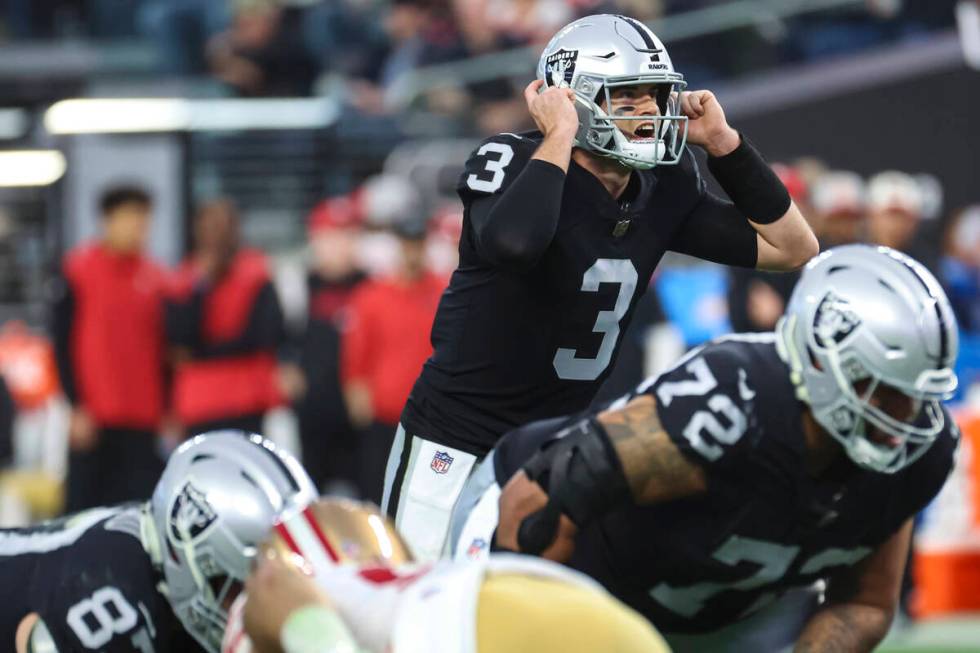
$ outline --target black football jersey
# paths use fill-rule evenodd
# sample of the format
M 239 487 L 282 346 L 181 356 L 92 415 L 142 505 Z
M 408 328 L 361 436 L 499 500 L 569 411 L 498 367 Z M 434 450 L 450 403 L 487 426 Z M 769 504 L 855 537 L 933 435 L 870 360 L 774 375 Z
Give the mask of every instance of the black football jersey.
M 628 191 L 629 202 L 618 203 L 595 176 L 572 161 L 565 178 L 557 231 L 543 255 L 530 270 L 516 271 L 494 265 L 481 253 L 469 214 L 474 202 L 495 201 L 521 172 L 541 142 L 540 133 L 520 135 L 501 134 L 486 141 L 469 157 L 457 188 L 465 209 L 459 264 L 440 303 L 432 331 L 433 355 L 426 363 L 407 403 L 401 421 L 410 433 L 483 456 L 506 431 L 533 420 L 585 410 L 608 374 L 634 310 L 664 252 L 674 250 L 725 263 L 755 265 L 756 234 L 733 205 L 708 193 L 692 151 L 685 151 L 681 164 L 634 172 Z
M 617 510 L 582 531 L 571 565 L 599 580 L 617 597 L 646 616 L 663 633 L 700 633 L 714 631 L 758 610 L 792 587 L 806 587 L 862 560 L 936 496 L 951 469 L 959 432 L 948 413 L 945 428 L 923 457 L 893 475 L 858 468 L 842 453 L 830 469 L 816 480 L 806 473 L 802 412 L 806 406 L 798 400 L 771 334 L 731 336 L 693 351 L 673 369 L 639 387 L 637 393 L 653 394 L 665 432 L 686 456 L 705 468 L 709 485 L 706 493 L 657 505 Z M 495 453 L 496 476 L 501 485 L 561 423 L 557 421 L 507 434 Z
M 99 508 L 28 528 L 0 530 L 0 584 L 5 590 L 0 612 L 0 649 L 13 650 L 17 625 L 28 613 L 37 613 L 45 623 L 60 653 L 93 651 L 150 653 L 203 651 L 183 630 L 157 586 L 161 579 L 141 543 L 139 533 L 139 504 L 131 504 L 109 508 Z

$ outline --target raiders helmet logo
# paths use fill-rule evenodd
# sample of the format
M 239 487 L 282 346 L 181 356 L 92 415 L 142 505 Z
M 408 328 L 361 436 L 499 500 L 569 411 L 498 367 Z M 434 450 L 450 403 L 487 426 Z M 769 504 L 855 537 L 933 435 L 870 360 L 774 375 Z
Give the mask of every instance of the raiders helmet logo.
M 817 343 L 826 346 L 832 341 L 839 346 L 860 324 L 861 320 L 851 308 L 849 302 L 830 290 L 822 299 L 815 313 L 814 320 L 814 332 L 816 336 Z
M 217 519 L 217 514 L 208 502 L 203 492 L 194 487 L 191 482 L 187 482 L 171 507 L 169 523 L 172 537 L 177 541 L 193 541 L 199 538 Z
M 546 61 L 545 80 L 548 86 L 567 87 L 571 84 L 573 77 L 578 54 L 578 50 L 567 50 L 562 48 L 546 56 Z

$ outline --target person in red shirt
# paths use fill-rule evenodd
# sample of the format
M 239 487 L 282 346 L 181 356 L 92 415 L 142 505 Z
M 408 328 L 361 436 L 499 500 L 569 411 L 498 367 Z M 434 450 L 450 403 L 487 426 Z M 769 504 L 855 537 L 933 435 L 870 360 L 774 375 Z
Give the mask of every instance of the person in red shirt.
M 52 328 L 61 386 L 72 408 L 70 425 L 66 509 L 70 512 L 149 496 L 164 465 L 157 451 L 157 431 L 163 416 L 165 399 L 163 303 L 166 279 L 164 271 L 143 253 L 153 206 L 148 192 L 136 187 L 123 186 L 109 189 L 101 197 L 102 235 L 99 240 L 81 245 L 66 256 L 63 265 L 63 279 L 55 299 Z
M 329 493 L 350 492 L 357 482 L 357 439 L 349 419 L 340 384 L 340 336 L 349 302 L 357 288 L 366 278 L 357 257 L 362 228 L 362 214 L 356 193 L 323 200 L 310 212 L 308 224 L 310 258 L 305 276 L 305 308 L 300 319 L 293 323 L 295 360 L 306 393 L 294 404 L 299 423 L 303 464 L 318 487 Z
M 286 402 L 279 383 L 277 351 L 284 338 L 283 316 L 264 255 L 260 251 L 240 247 L 237 210 L 229 201 L 215 201 L 203 206 L 196 217 L 194 228 L 195 250 L 175 273 L 167 308 L 167 334 L 175 359 L 173 402 L 177 417 L 189 435 L 230 428 L 260 433 L 264 416 L 268 410 Z
M 399 239 L 401 259 L 395 273 L 390 277 L 368 280 L 355 291 L 348 308 L 348 320 L 341 341 L 341 378 L 349 414 L 354 425 L 361 428 L 359 466 L 360 488 L 364 496 L 376 503 L 380 501 L 387 454 L 393 440 L 402 408 L 425 361 L 431 354 L 430 331 L 441 295 L 446 286 L 446 279 L 429 271 L 426 266 L 426 226 L 424 221 L 411 219 L 395 224 L 392 229 Z

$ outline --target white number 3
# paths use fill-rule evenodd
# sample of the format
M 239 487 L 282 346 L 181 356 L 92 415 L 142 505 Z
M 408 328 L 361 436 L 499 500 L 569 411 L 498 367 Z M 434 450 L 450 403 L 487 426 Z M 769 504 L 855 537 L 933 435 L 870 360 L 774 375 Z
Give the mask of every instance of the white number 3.
M 495 142 L 488 142 L 478 149 L 477 156 L 483 156 L 490 152 L 499 154 L 499 158 L 495 159 L 488 157 L 485 164 L 485 171 L 494 173 L 491 179 L 481 179 L 476 173 L 471 173 L 467 178 L 466 183 L 472 190 L 489 193 L 495 192 L 501 187 L 505 174 L 505 169 L 512 159 L 514 153 L 511 145 Z

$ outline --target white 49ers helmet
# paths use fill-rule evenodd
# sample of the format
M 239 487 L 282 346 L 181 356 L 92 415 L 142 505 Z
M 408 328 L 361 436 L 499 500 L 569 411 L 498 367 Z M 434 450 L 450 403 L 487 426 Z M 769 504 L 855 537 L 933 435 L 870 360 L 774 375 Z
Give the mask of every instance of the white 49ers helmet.
M 579 123 L 575 145 L 588 151 L 612 158 L 627 166 L 638 169 L 648 169 L 658 165 L 671 165 L 679 162 L 686 142 L 687 118 L 680 113 L 679 95 L 686 86 L 682 75 L 675 71 L 665 47 L 649 28 L 635 19 L 617 15 L 602 14 L 581 18 L 562 28 L 545 47 L 537 65 L 537 78 L 544 81 L 544 87 L 568 87 L 575 92 Z M 610 92 L 612 88 L 650 84 L 657 85 L 656 103 L 659 112 L 657 116 L 615 116 L 606 112 L 611 106 Z M 653 122 L 655 126 L 647 133 L 630 138 L 617 127 L 613 120 Z

